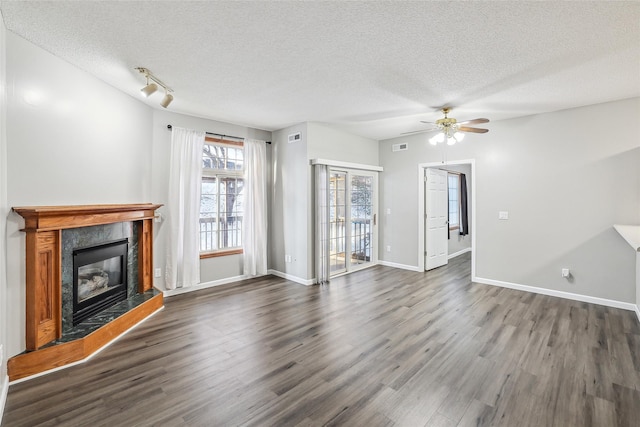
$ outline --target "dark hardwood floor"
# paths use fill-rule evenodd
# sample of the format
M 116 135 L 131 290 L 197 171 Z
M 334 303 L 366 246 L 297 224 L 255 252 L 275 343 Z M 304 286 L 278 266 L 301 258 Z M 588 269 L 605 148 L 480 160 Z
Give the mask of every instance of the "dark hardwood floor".
M 291 425 L 402 426 L 640 426 L 640 326 L 633 312 L 479 284 L 470 283 L 468 256 L 459 256 L 446 266 L 425 274 L 379 266 L 333 280 L 329 285 L 305 287 L 273 276 L 168 298 L 164 309 L 86 363 L 10 386 L 2 426 L 287 426 Z

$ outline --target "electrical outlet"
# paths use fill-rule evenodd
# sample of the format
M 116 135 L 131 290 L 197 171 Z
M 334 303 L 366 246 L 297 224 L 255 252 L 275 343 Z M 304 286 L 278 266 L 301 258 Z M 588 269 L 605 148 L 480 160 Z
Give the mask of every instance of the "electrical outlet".
M 162 272 L 161 268 L 155 268 L 155 270 L 154 277 L 158 278 L 162 276 Z
M 563 278 L 567 278 L 570 277 L 571 273 L 570 274 L 570 269 L 566 268 L 562 268 L 561 273 L 561 274 Z
M 386 246 L 386 251 L 389 252 L 391 252 L 391 246 L 389 245 Z
M 509 218 L 509 212 L 507 211 L 500 211 L 499 214 L 498 219 L 503 220 L 508 220 Z

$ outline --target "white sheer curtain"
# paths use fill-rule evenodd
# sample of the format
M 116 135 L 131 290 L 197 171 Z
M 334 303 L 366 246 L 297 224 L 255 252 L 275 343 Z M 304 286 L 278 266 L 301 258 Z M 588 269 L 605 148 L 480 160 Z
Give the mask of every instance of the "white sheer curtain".
M 244 183 L 244 208 L 242 228 L 242 241 L 244 257 L 244 274 L 251 276 L 263 275 L 267 274 L 267 192 L 266 187 L 267 171 L 265 142 L 260 140 L 244 139 L 244 166 L 245 170 Z
M 199 222 L 203 148 L 205 136 L 205 132 L 181 128 L 173 126 L 172 131 L 169 181 L 168 202 L 169 245 L 168 243 L 165 277 L 167 290 L 191 286 L 199 283 L 200 279 L 199 238 Z
M 326 165 L 317 164 L 314 166 L 315 174 L 315 266 L 316 283 L 321 284 L 329 282 L 330 277 L 329 254 L 329 171 L 329 167 Z

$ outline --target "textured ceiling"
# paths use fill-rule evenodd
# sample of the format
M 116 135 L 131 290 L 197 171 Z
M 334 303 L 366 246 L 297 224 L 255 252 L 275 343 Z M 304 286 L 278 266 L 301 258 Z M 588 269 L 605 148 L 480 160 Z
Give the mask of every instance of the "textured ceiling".
M 169 110 L 273 131 L 303 121 L 326 122 L 363 136 L 381 140 L 421 128 L 418 121 L 439 119 L 438 106 L 454 106 L 453 116 L 459 120 L 480 117 L 496 120 L 640 96 L 640 3 L 634 2 L 274 2 L 104 1 L 87 2 L 59 1 L 0 1 L 6 28 L 136 98 L 145 80 L 133 68 L 145 66 L 176 91 Z M 144 102 L 158 109 L 159 94 Z

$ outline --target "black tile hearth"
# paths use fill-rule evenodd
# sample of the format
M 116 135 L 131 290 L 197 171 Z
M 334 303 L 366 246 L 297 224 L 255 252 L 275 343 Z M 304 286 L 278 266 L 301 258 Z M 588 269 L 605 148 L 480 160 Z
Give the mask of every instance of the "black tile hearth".
M 155 289 L 152 289 L 144 293 L 134 295 L 125 300 L 120 302 L 87 319 L 75 326 L 64 330 L 61 338 L 42 347 L 43 348 L 51 347 L 60 344 L 69 342 L 83 338 L 128 312 L 161 293 L 161 292 Z

